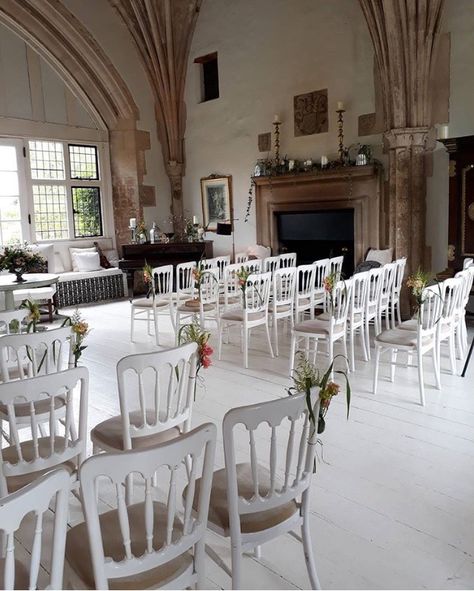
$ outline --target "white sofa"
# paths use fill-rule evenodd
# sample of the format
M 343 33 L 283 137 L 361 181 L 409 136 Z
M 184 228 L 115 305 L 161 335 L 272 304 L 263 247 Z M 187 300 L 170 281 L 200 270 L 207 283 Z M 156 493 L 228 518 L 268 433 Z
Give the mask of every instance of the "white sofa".
M 48 261 L 48 272 L 59 274 L 59 279 L 56 294 L 58 308 L 113 299 L 121 298 L 127 295 L 127 276 L 118 267 L 118 254 L 111 239 L 102 238 L 69 242 L 69 241 L 53 243 L 54 249 L 49 248 L 45 253 L 44 245 L 40 245 L 39 250 Z M 111 268 L 85 272 L 74 271 L 69 248 L 89 248 L 94 246 L 94 241 L 96 241 L 113 267 Z

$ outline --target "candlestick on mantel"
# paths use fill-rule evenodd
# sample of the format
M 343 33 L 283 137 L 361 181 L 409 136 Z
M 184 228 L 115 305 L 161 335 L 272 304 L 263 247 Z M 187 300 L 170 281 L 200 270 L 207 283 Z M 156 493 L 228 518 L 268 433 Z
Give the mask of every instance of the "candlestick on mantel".
M 438 139 L 448 139 L 449 133 L 449 129 L 448 125 L 444 124 L 438 127 Z
M 130 218 L 129 223 L 129 227 L 132 228 L 136 228 L 137 224 L 137 222 L 136 218 Z
M 338 115 L 338 131 L 339 145 L 338 150 L 340 162 L 343 163 L 344 159 L 344 141 L 343 124 L 344 122 L 343 115 L 345 111 L 344 104 L 341 100 L 337 102 L 337 107 L 336 111 Z
M 280 142 L 279 137 L 280 133 L 279 129 L 281 124 L 281 122 L 278 115 L 274 116 L 273 124 L 275 129 L 274 130 L 274 143 L 275 161 L 276 165 L 278 165 L 280 160 L 279 150 L 280 146 Z

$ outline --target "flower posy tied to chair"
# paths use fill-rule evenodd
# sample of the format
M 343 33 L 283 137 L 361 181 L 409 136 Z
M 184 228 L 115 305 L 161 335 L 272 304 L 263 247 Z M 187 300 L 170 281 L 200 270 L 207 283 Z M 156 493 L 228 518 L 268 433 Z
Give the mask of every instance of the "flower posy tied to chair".
M 207 275 L 212 276 L 213 280 L 217 281 L 214 275 L 207 269 L 205 267 L 201 261 L 199 261 L 196 267 L 192 271 L 194 282 L 194 286 L 198 293 L 198 298 L 200 301 L 201 295 L 201 290 L 204 279 Z
M 427 286 L 431 279 L 431 275 L 429 273 L 422 270 L 419 267 L 416 272 L 408 277 L 406 285 L 410 289 L 416 303 L 416 311 L 418 315 L 418 318 L 420 318 L 419 312 L 424 300 L 423 299 L 423 292 Z
M 336 285 L 341 279 L 341 273 L 335 271 L 324 277 L 323 283 L 324 289 L 327 295 L 329 302 L 329 306 L 331 313 L 334 309 L 334 297 L 333 293 Z
M 329 379 L 333 369 L 334 359 L 331 363 L 327 370 L 323 373 L 313 364 L 312 364 L 301 351 L 297 353 L 298 362 L 292 376 L 293 386 L 287 390 L 290 395 L 297 393 L 305 393 L 308 412 L 313 428 L 310 438 L 315 444 L 315 435 L 324 432 L 325 428 L 325 417 L 328 411 L 332 398 L 339 393 L 340 389 L 339 385 Z M 336 373 L 344 376 L 346 383 L 346 393 L 347 417 L 349 417 L 350 404 L 351 400 L 351 389 L 347 373 L 343 370 L 335 370 Z M 319 415 L 316 420 L 314 413 L 314 404 L 311 398 L 312 388 L 319 387 L 319 398 L 320 402 Z
M 198 377 L 203 384 L 203 378 L 198 374 L 201 368 L 208 369 L 212 363 L 211 356 L 214 352 L 212 347 L 208 343 L 210 337 L 210 333 L 206 331 L 200 326 L 199 322 L 196 319 L 190 324 L 183 325 L 179 331 L 178 336 L 178 343 L 182 345 L 194 342 L 198 345 L 196 375 L 194 398 L 196 398 L 196 388 Z
M 65 319 L 61 326 L 70 325 L 73 333 L 72 342 L 72 351 L 74 358 L 74 367 L 77 367 L 79 359 L 87 346 L 83 344 L 86 337 L 90 331 L 88 323 L 84 321 L 79 311 L 77 309 L 72 316 Z
M 26 328 L 27 332 L 37 332 L 37 325 L 40 321 L 40 309 L 38 303 L 34 300 L 28 298 L 22 302 L 20 308 L 26 309 L 30 312 L 26 318 L 27 325 Z
M 154 301 L 156 293 L 155 283 L 153 273 L 153 268 L 145 259 L 145 264 L 143 268 L 143 279 L 144 283 L 148 286 L 147 299 L 151 295 Z
M 238 277 L 239 286 L 242 292 L 243 303 L 244 308 L 246 304 L 246 295 L 247 283 L 248 277 L 252 274 L 251 270 L 244 267 L 240 267 L 242 268 L 236 271 L 237 279 Z

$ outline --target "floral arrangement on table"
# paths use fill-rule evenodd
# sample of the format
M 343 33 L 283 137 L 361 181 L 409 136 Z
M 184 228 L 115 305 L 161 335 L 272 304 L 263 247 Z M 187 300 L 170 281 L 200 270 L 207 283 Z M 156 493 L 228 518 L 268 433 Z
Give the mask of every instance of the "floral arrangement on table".
M 185 218 L 185 234 L 188 241 L 197 241 L 199 237 L 199 231 L 198 233 L 199 226 L 198 224 L 194 224 L 193 220 Z
M 72 352 L 74 359 L 74 367 L 77 367 L 78 363 L 83 351 L 88 347 L 83 344 L 85 339 L 90 332 L 90 329 L 88 324 L 83 318 L 80 312 L 76 308 L 76 310 L 71 317 L 67 317 L 62 324 L 62 326 L 71 326 L 73 336 L 71 342 Z
M 210 333 L 202 328 L 196 319 L 192 323 L 184 325 L 181 327 L 178 333 L 178 344 L 182 345 L 194 342 L 198 345 L 197 357 L 196 376 L 194 398 L 196 398 L 196 388 L 198 377 L 202 382 L 202 377 L 198 376 L 201 368 L 208 369 L 212 363 L 211 356 L 214 352 L 212 347 L 208 343 L 210 337 Z
M 147 299 L 151 295 L 154 301 L 156 295 L 155 286 L 155 282 L 153 276 L 153 268 L 145 259 L 145 263 L 143 269 L 143 280 L 146 286 L 148 286 Z
M 26 324 L 27 322 L 26 331 L 29 332 L 37 332 L 37 325 L 40 321 L 41 314 L 40 313 L 40 309 L 38 303 L 34 300 L 28 298 L 24 300 L 20 306 L 21 309 L 26 309 L 30 312 L 26 318 Z
M 28 248 L 27 242 L 24 245 L 16 244 L 4 247 L 3 254 L 0 255 L 0 270 L 7 270 L 11 273 L 15 273 L 17 277 L 16 282 L 23 282 L 22 274 L 34 271 L 44 271 L 46 267 L 46 261 L 44 257 Z
M 314 438 L 314 435 L 323 433 L 325 429 L 325 418 L 328 411 L 332 398 L 340 393 L 340 386 L 329 378 L 333 372 L 334 358 L 327 370 L 323 374 L 312 362 L 311 364 L 302 352 L 297 352 L 298 361 L 292 376 L 293 386 L 287 390 L 290 395 L 297 393 L 305 393 L 308 411 L 311 422 L 314 428 L 310 438 Z M 350 405 L 351 401 L 351 389 L 349 380 L 346 371 L 342 370 L 334 370 L 334 373 L 339 374 L 344 376 L 346 383 L 346 394 L 347 418 L 349 418 Z M 311 389 L 314 387 L 319 387 L 319 398 L 320 402 L 319 415 L 316 423 L 316 418 L 314 414 L 314 405 L 311 399 Z
M 146 225 L 143 219 L 137 223 L 136 231 L 136 235 L 138 239 L 139 238 L 141 242 L 146 242 L 148 239 L 148 235 L 146 227 Z

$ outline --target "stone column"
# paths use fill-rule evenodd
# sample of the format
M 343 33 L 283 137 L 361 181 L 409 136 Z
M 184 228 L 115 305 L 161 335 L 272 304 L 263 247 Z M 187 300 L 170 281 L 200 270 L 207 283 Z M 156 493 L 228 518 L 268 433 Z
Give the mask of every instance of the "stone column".
M 412 273 L 419 268 L 427 269 L 427 258 L 425 238 L 426 226 L 426 178 L 425 163 L 427 154 L 435 147 L 432 132 L 428 127 L 407 128 L 393 129 L 385 133 L 385 139 L 387 143 L 389 152 L 389 243 L 394 248 L 394 258 L 407 257 L 406 274 Z M 408 299 L 402 296 L 402 312 L 405 317 L 409 312 Z

